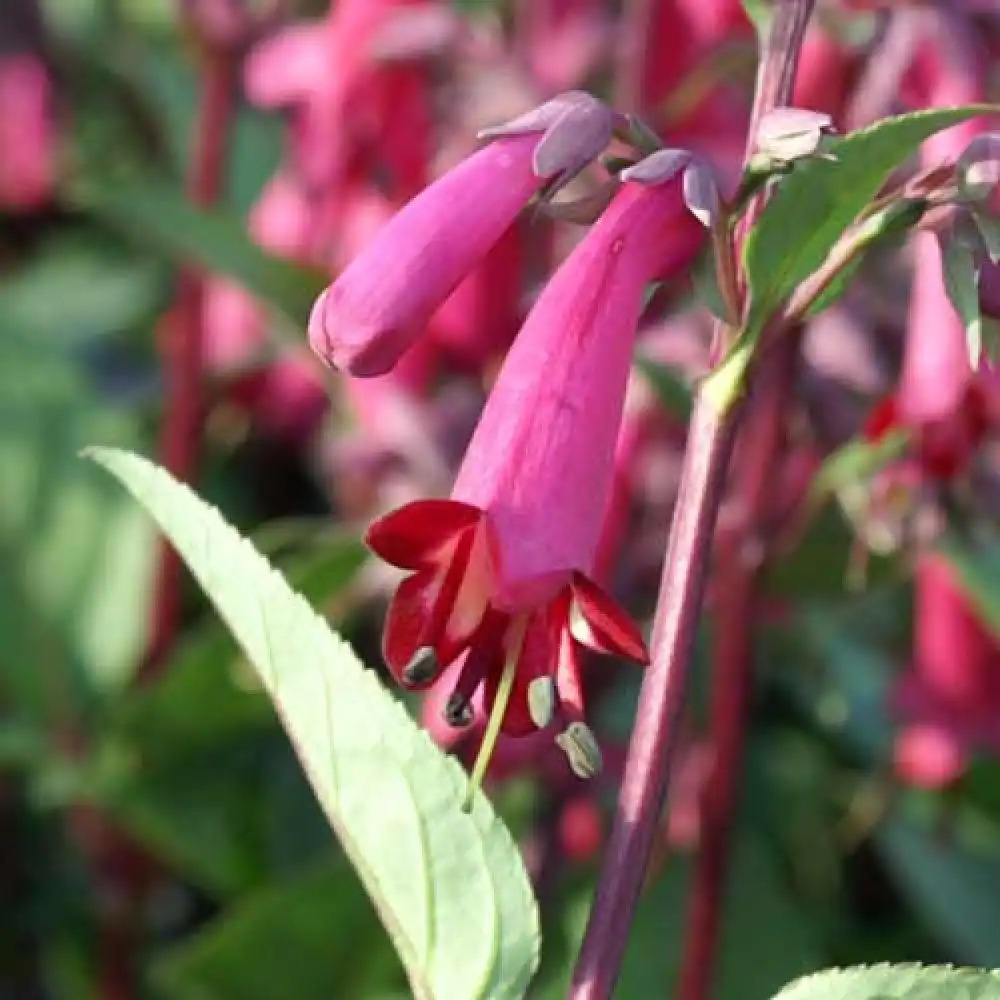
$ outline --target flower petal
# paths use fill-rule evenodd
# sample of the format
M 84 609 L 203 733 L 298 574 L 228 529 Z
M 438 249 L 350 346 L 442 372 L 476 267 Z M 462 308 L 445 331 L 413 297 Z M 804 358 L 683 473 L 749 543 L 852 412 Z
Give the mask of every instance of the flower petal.
M 581 573 L 575 573 L 572 582 L 572 604 L 569 617 L 571 634 L 578 642 L 598 652 L 616 653 L 644 665 L 649 662 L 649 655 L 639 629 L 628 614 L 605 592 Z
M 434 679 L 439 669 L 417 680 L 407 674 L 407 668 L 414 664 L 418 651 L 431 645 L 427 640 L 429 628 L 433 620 L 435 608 L 446 573 L 427 569 L 416 573 L 404 580 L 397 589 L 389 606 L 384 627 L 382 648 L 384 660 L 398 682 L 406 687 L 417 688 L 427 687 Z
M 365 542 L 380 558 L 393 565 L 406 569 L 423 569 L 437 563 L 443 549 L 464 530 L 476 524 L 483 514 L 476 507 L 456 501 L 437 499 L 426 499 L 409 503 L 371 523 L 365 537 Z

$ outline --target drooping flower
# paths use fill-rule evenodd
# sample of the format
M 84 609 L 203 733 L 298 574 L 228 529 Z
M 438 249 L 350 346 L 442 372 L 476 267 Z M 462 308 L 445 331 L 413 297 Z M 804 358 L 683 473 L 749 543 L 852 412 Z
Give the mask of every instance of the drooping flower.
M 449 500 L 422 500 L 407 505 L 372 524 L 366 540 L 379 556 L 411 573 L 399 586 L 387 616 L 382 652 L 398 681 L 415 688 L 429 686 L 451 662 L 464 658 L 445 712 L 452 725 L 472 721 L 471 695 L 482 685 L 490 717 L 485 746 L 501 727 L 510 735 L 525 735 L 559 721 L 561 743 L 575 772 L 582 776 L 595 768 L 596 745 L 585 724 L 579 669 L 580 646 L 645 662 L 648 654 L 635 624 L 593 580 L 593 564 L 612 484 L 614 452 L 643 292 L 650 279 L 685 268 L 698 250 L 700 231 L 683 204 L 679 180 L 657 185 L 625 183 L 612 205 L 555 274 L 534 307 L 508 355 L 472 439 Z
M 585 167 L 610 141 L 614 115 L 603 103 L 580 91 L 559 96 L 514 121 L 481 134 L 490 142 L 411 200 L 316 301 L 309 323 L 310 345 L 325 361 L 356 376 L 371 376 L 387 372 L 422 331 L 432 315 L 462 279 L 501 237 L 528 201 L 541 190 L 552 191 Z

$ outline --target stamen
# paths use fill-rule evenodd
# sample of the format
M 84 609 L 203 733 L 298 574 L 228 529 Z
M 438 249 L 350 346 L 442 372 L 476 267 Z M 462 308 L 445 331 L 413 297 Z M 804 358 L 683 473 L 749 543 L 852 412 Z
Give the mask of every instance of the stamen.
M 507 635 L 509 643 L 501 677 L 483 738 L 472 771 L 466 796 L 461 807 L 466 812 L 471 811 L 473 795 L 480 787 L 497 741 L 513 688 L 524 640 L 527 623 L 527 615 L 520 615 L 512 621 Z
M 539 729 L 544 729 L 551 721 L 554 715 L 555 707 L 555 684 L 550 676 L 537 677 L 528 685 L 527 698 L 529 715 L 535 726 Z
M 462 729 L 466 728 L 472 723 L 474 716 L 473 708 L 470 699 L 460 692 L 456 691 L 449 696 L 443 714 L 445 720 L 450 727 Z
M 436 677 L 441 667 L 433 648 L 429 646 L 421 646 L 415 652 L 410 660 L 400 673 L 404 684 L 416 686 L 428 683 Z
M 555 737 L 555 742 L 566 754 L 571 769 L 577 777 L 587 780 L 596 776 L 602 770 L 602 756 L 595 735 L 585 723 L 578 721 L 573 721 L 564 732 Z

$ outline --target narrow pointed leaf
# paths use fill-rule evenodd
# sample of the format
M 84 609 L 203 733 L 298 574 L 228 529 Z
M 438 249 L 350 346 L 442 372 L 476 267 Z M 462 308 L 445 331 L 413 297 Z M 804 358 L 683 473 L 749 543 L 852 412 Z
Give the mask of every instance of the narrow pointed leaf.
M 815 157 L 799 163 L 781 182 L 746 242 L 744 260 L 751 300 L 746 326 L 748 336 L 756 335 L 773 311 L 802 280 L 817 269 L 840 236 L 870 202 L 893 171 L 913 155 L 923 141 L 935 133 L 977 115 L 997 113 L 992 105 L 972 105 L 964 107 L 921 111 L 882 120 L 829 144 L 831 159 Z
M 192 207 L 181 191 L 161 182 L 129 180 L 99 184 L 89 181 L 70 191 L 70 197 L 84 210 L 110 227 L 141 240 L 144 247 L 151 247 L 174 263 L 193 263 L 232 278 L 294 325 L 303 328 L 313 302 L 330 278 L 315 269 L 268 254 L 249 239 L 240 220 L 220 209 L 206 210 Z
M 118 477 L 155 519 L 182 556 L 234 634 L 271 697 L 321 805 L 367 889 L 398 950 L 416 997 L 427 1000 L 472 996 L 515 998 L 523 995 L 537 963 L 539 940 L 537 909 L 520 856 L 508 832 L 481 793 L 474 794 L 471 814 L 460 809 L 468 781 L 459 766 L 438 750 L 351 650 L 220 515 L 162 470 L 134 454 L 111 449 L 91 449 L 88 454 Z
M 956 240 L 949 240 L 942 248 L 942 259 L 944 284 L 950 303 L 962 321 L 966 335 L 966 343 L 970 364 L 974 368 L 978 366 L 983 350 L 983 324 L 978 291 L 978 270 L 973 252 Z
M 985 245 L 990 258 L 993 263 L 1000 262 L 1000 219 L 983 211 L 974 211 L 973 218 Z

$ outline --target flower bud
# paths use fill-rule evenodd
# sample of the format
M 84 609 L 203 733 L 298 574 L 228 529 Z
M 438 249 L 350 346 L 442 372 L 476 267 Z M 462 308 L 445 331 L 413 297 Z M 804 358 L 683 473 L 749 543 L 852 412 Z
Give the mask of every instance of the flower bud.
M 825 113 L 800 108 L 781 107 L 775 108 L 763 115 L 759 123 L 755 139 L 756 151 L 774 164 L 788 164 L 816 153 L 824 136 L 834 131 L 831 116 Z
M 684 149 L 666 149 L 651 154 L 636 164 L 622 171 L 619 175 L 622 181 L 629 181 L 651 186 L 666 183 L 683 170 L 682 194 L 686 207 L 703 226 L 711 229 L 720 217 L 721 200 L 713 171 L 705 161 Z
M 956 176 L 959 195 L 962 200 L 975 201 L 987 198 L 1000 182 L 1000 133 L 985 133 L 975 137 L 963 151 L 956 165 Z

